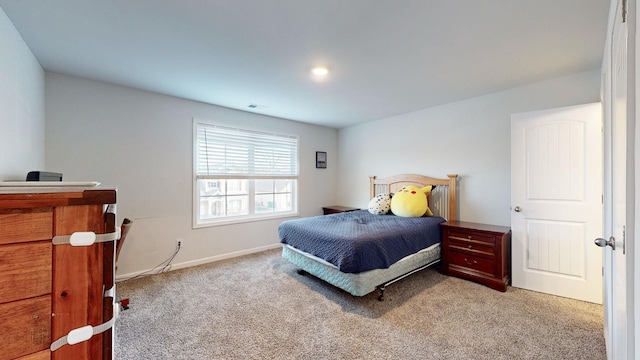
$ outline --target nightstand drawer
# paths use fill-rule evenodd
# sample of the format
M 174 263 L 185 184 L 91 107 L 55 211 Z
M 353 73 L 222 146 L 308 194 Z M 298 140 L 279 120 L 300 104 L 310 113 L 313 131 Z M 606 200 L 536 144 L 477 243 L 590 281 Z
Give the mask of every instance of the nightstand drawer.
M 449 238 L 452 240 L 461 240 L 489 244 L 492 246 L 495 244 L 495 237 L 493 236 L 481 233 L 471 231 L 449 230 Z
M 495 246 L 493 245 L 480 242 L 463 240 L 451 239 L 450 237 L 449 248 L 451 250 L 456 251 L 473 255 L 483 256 L 493 258 L 495 255 Z
M 454 251 L 449 252 L 449 263 L 453 266 L 458 266 L 491 275 L 494 273 L 494 261 L 484 258 Z

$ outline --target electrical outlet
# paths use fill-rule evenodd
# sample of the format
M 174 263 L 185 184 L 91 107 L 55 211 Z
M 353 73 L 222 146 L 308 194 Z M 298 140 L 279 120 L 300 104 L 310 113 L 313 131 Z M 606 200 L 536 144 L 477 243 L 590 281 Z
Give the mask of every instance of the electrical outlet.
M 181 247 L 182 239 L 176 239 L 176 244 L 179 250 Z

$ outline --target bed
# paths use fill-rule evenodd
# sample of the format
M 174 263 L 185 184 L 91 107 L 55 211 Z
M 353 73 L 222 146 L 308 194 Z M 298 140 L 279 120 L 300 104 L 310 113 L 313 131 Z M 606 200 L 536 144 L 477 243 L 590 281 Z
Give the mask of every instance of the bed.
M 383 215 L 375 215 L 363 210 L 284 221 L 278 228 L 279 239 L 283 246 L 282 257 L 300 269 L 299 274 L 308 273 L 350 293 L 355 296 L 363 296 L 377 290 L 379 291 L 378 301 L 384 300 L 384 291 L 387 286 L 405 277 L 440 262 L 440 222 L 456 220 L 457 175 L 450 175 L 445 179 L 434 178 L 412 174 L 404 174 L 383 178 L 370 177 L 370 199 L 381 193 L 395 193 L 404 186 L 411 185 L 422 187 L 429 185 L 436 185 L 429 197 L 429 206 L 434 214 L 434 217 L 410 218 L 399 217 L 391 214 Z

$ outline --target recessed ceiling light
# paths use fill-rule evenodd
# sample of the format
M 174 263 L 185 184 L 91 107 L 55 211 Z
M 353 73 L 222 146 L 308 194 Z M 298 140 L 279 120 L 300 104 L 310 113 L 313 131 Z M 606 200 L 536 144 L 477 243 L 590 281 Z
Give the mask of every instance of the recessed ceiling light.
M 326 66 L 319 66 L 312 68 L 311 71 L 313 75 L 323 77 L 321 76 L 325 76 L 328 74 L 329 70 Z

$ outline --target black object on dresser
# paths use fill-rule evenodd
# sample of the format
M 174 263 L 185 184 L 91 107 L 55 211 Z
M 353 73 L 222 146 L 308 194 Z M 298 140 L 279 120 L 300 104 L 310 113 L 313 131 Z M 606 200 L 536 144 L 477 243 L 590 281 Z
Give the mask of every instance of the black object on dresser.
M 357 208 L 342 206 L 326 206 L 328 207 L 323 207 L 323 214 L 325 215 L 337 213 L 347 212 L 359 210 L 361 209 Z

